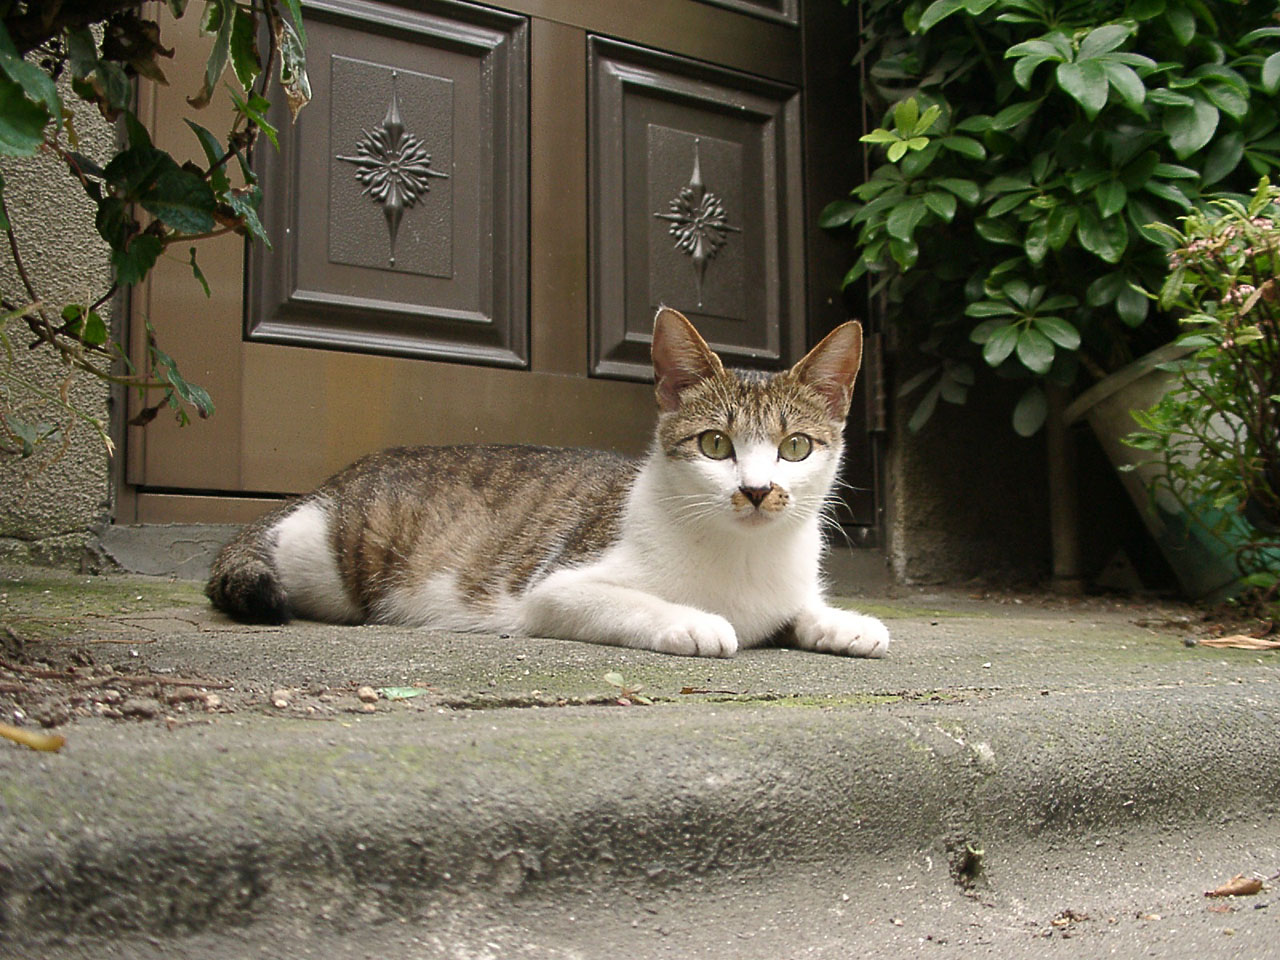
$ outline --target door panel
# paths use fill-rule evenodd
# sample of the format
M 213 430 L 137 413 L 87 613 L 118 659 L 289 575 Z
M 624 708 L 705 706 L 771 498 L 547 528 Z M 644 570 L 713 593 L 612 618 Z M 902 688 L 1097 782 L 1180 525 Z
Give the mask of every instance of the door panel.
M 806 213 L 825 199 L 805 194 L 800 110 L 810 138 L 836 111 L 802 100 L 806 79 L 799 3 L 791 0 L 508 0 L 499 9 L 453 0 L 325 0 L 304 4 L 313 99 L 293 127 L 279 113 L 280 151 L 260 141 L 255 159 L 267 200 L 261 213 L 273 250 L 228 235 L 201 243 L 198 261 L 214 293 L 205 301 L 185 260 L 164 258 L 131 303 L 132 356 L 144 358 L 148 322 L 191 380 L 209 388 L 219 409 L 213 418 L 182 429 L 164 417 L 126 434 L 127 473 L 117 518 L 126 521 L 243 521 L 274 497 L 307 489 L 357 456 L 380 447 L 408 443 L 526 442 L 643 452 L 655 418 L 647 353 L 654 307 L 663 302 L 685 310 L 734 365 L 776 368 L 793 362 L 815 338 L 845 317 L 816 281 L 806 283 Z M 178 51 L 166 87 L 143 86 L 140 107 L 158 143 L 181 160 L 201 150 L 181 119 L 203 76 L 205 47 L 190 16 L 162 27 Z M 204 124 L 215 129 L 231 109 L 221 93 Z M 848 433 L 857 458 L 865 428 L 856 411 Z
M 731 364 L 776 367 L 795 359 L 803 338 L 802 192 L 799 165 L 799 94 L 794 88 L 647 49 L 592 36 L 590 43 L 593 374 L 638 379 L 650 377 L 648 354 L 654 310 L 663 303 L 683 311 Z
M 307 10 L 308 62 L 314 99 L 292 124 L 282 108 L 275 111 L 281 150 L 259 149 L 256 160 L 269 205 L 262 213 L 273 246 L 256 245 L 251 263 L 247 337 L 252 340 L 519 366 L 527 364 L 527 19 L 466 6 L 435 15 L 349 0 L 328 0 Z

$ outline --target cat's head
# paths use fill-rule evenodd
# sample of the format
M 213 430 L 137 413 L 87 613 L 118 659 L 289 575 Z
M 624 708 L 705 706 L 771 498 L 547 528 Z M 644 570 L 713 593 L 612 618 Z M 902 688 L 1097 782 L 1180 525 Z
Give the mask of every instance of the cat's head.
M 664 306 L 656 315 L 652 349 L 659 414 L 657 448 L 679 490 L 669 493 L 672 514 L 693 521 L 711 519 L 743 529 L 810 519 L 820 510 L 838 471 L 843 429 L 861 360 L 862 334 L 859 323 L 847 322 L 833 331 L 790 370 L 773 375 L 728 369 L 682 314 Z

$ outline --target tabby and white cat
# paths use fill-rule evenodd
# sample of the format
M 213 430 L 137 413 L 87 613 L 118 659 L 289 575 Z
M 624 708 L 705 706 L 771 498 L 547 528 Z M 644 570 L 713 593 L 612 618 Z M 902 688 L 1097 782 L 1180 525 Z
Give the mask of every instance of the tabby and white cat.
M 789 371 L 771 376 L 727 370 L 685 317 L 665 307 L 657 313 L 652 348 L 659 416 L 652 450 L 640 461 L 593 451 L 486 445 L 392 449 L 363 458 L 308 493 L 249 525 L 219 553 L 206 590 L 214 605 L 240 620 L 281 622 L 295 616 L 342 623 L 385 622 L 449 630 L 563 638 L 685 655 L 729 657 L 742 648 L 768 642 L 851 656 L 882 657 L 890 640 L 880 620 L 827 605 L 818 569 L 823 546 L 819 523 L 839 467 L 843 427 L 861 358 L 862 328 L 852 321 L 836 329 Z

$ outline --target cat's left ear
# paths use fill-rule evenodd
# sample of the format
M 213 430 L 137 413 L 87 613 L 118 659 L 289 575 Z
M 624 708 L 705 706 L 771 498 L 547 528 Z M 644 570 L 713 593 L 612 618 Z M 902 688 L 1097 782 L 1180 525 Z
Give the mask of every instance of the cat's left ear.
M 842 421 L 847 416 L 862 356 L 862 327 L 857 321 L 849 321 L 836 328 L 791 369 L 792 376 L 817 390 L 825 400 L 829 414 L 833 420 Z
M 680 393 L 691 386 L 724 372 L 720 359 L 680 312 L 667 307 L 661 307 L 656 314 L 652 345 L 656 395 L 660 409 L 669 413 L 680 406 Z

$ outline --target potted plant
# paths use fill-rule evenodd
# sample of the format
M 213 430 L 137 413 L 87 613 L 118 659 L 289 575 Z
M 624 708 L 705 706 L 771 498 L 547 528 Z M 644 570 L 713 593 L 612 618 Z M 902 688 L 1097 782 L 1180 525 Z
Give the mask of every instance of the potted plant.
M 1173 237 L 1153 226 L 1192 212 L 1213 192 L 1244 190 L 1280 162 L 1275 93 L 1280 89 L 1280 33 L 1274 1 L 1240 0 L 1208 5 L 1190 0 L 1101 0 L 1088 4 L 1050 0 L 935 0 L 929 3 L 862 0 L 863 94 L 880 123 L 862 139 L 873 146 L 875 159 L 865 181 L 823 210 L 823 226 L 853 229 L 859 255 L 843 280 L 846 286 L 865 281 L 884 306 L 886 327 L 907 330 L 930 360 L 900 390 L 915 399 L 909 428 L 921 429 L 941 400 L 962 405 L 983 373 L 1025 382 L 1012 411 L 1013 427 L 1024 436 L 1040 430 L 1050 409 L 1045 385 L 1076 393 L 1176 334 L 1177 325 L 1142 292 L 1160 284 Z
M 1172 348 L 1182 355 L 1153 369 L 1165 391 L 1149 408 L 1132 413 L 1141 429 L 1125 438 L 1128 445 L 1149 455 L 1133 457 L 1132 474 L 1150 490 L 1151 502 L 1147 517 L 1153 533 L 1174 546 L 1167 554 L 1190 592 L 1224 594 L 1244 585 L 1261 589 L 1264 601 L 1280 608 L 1280 355 L 1280 191 L 1264 177 L 1251 199 L 1221 198 L 1182 218 L 1181 229 L 1162 224 L 1160 228 L 1173 242 L 1167 276 L 1156 299 L 1162 309 L 1179 311 L 1183 331 Z

